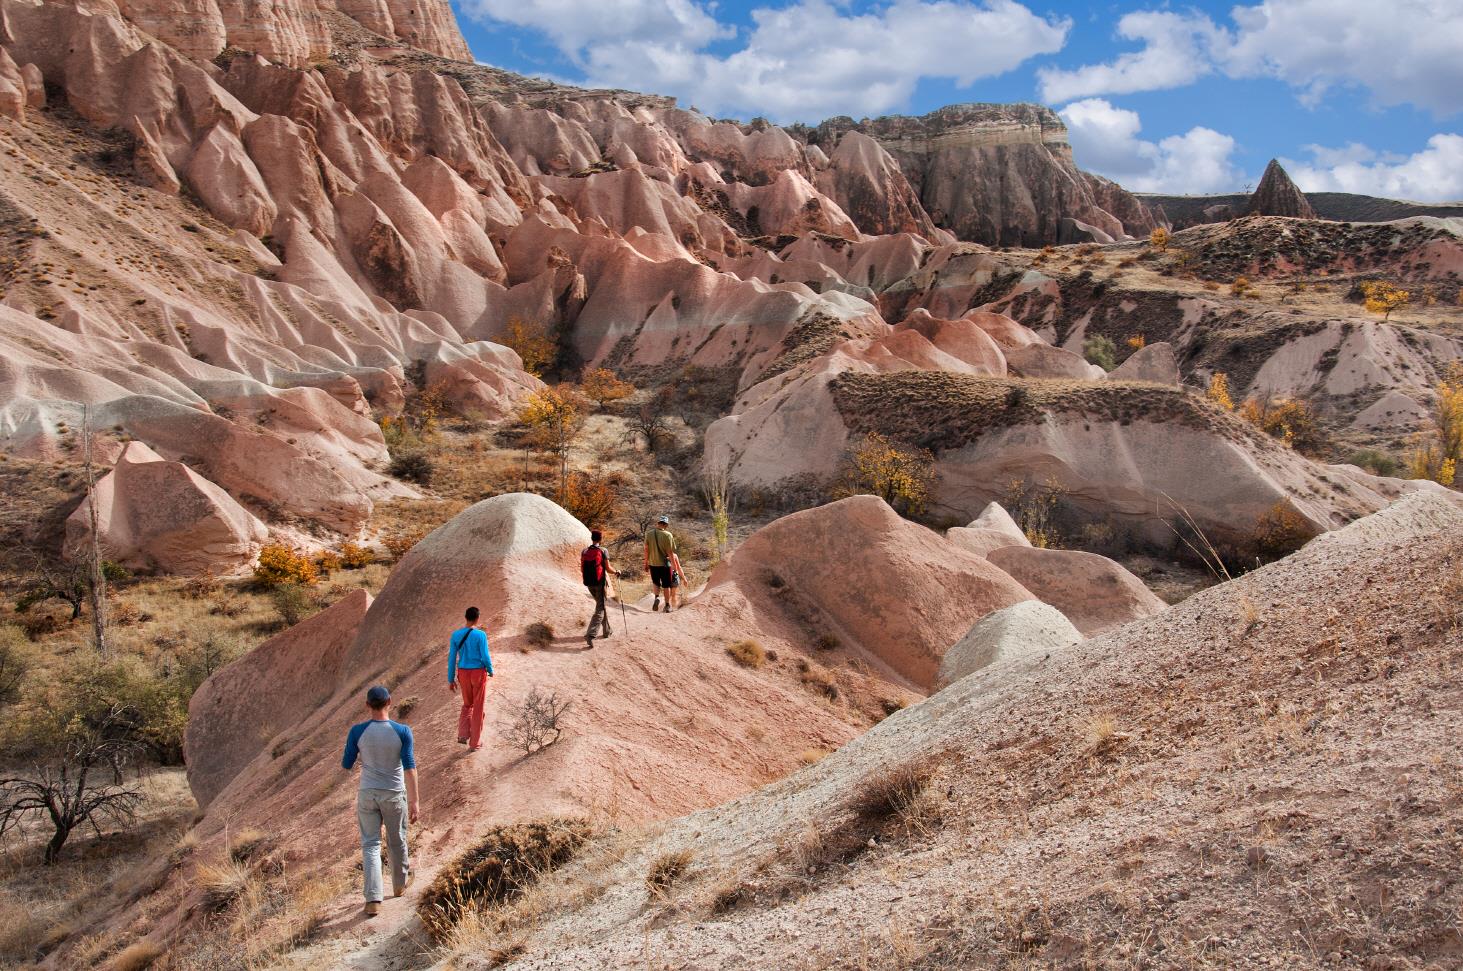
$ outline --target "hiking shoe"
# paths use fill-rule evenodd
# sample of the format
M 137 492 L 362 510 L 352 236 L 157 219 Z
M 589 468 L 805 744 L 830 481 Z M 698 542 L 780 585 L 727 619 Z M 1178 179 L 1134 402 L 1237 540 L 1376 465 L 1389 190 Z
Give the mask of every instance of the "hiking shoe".
M 609 638 L 612 636 L 612 632 L 610 628 L 606 627 L 602 629 L 600 636 L 602 638 Z
M 404 883 L 400 887 L 393 886 L 394 897 L 401 897 L 412 884 L 414 879 L 414 871 L 409 869 Z
M 459 744 L 468 744 L 469 739 L 465 737 L 458 737 L 456 741 Z
M 379 914 L 382 902 L 376 901 L 365 902 L 364 909 L 365 916 L 369 917 L 373 917 Z
M 594 646 L 594 639 L 593 634 L 587 633 L 585 636 L 585 641 L 587 645 L 587 649 L 592 649 Z

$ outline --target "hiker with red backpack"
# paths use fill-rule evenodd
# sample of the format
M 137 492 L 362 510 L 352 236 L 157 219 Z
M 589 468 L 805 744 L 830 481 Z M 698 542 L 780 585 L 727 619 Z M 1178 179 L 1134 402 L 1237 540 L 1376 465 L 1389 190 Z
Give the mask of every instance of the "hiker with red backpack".
M 612 634 L 608 619 L 606 599 L 610 577 L 619 575 L 610 562 L 607 552 L 602 545 L 602 532 L 594 529 L 591 533 L 592 544 L 581 553 L 581 566 L 583 582 L 595 600 L 595 610 L 591 617 L 585 637 L 589 649 L 593 649 L 596 625 L 600 628 L 600 637 L 607 638 Z

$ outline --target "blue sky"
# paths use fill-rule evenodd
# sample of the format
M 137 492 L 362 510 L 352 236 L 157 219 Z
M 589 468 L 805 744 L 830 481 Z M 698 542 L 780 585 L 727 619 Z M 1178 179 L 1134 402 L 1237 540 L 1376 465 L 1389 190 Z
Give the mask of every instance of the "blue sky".
M 1173 5 L 1133 1 L 1099 4 L 1005 0 L 485 0 L 452 0 L 465 35 L 478 60 L 523 73 L 671 95 L 714 116 L 811 122 L 836 114 L 921 113 L 959 101 L 1037 101 L 1056 107 L 1067 121 L 1078 163 L 1140 191 L 1226 192 L 1252 185 L 1270 158 L 1279 156 L 1304 189 L 1360 192 L 1426 201 L 1463 199 L 1463 0 L 1257 0 Z

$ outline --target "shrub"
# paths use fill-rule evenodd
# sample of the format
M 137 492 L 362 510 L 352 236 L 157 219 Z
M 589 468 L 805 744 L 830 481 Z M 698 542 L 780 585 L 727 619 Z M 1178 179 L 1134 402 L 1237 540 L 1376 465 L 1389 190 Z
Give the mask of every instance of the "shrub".
M 353 570 L 361 569 L 371 564 L 374 559 L 374 554 L 369 548 L 350 542 L 345 542 L 338 551 L 338 556 L 342 569 Z
M 846 455 L 841 483 L 835 491 L 839 495 L 871 494 L 878 496 L 905 517 L 919 515 L 927 504 L 936 476 L 933 455 L 927 450 L 895 441 L 875 432 L 867 435 Z
M 185 581 L 180 590 L 183 596 L 189 599 L 202 599 L 215 595 L 221 588 L 220 580 L 210 571 L 206 571 Z
M 588 822 L 575 819 L 554 818 L 543 822 L 521 823 L 492 829 L 474 845 L 442 869 L 423 893 L 417 907 L 417 913 L 432 938 L 442 941 L 467 913 L 500 904 L 520 894 L 544 874 L 566 864 L 590 837 Z
M 299 623 L 316 610 L 317 606 L 303 585 L 296 583 L 284 583 L 275 587 L 272 592 L 272 600 L 281 621 L 287 626 L 291 627 Z
M 611 370 L 604 368 L 597 368 L 587 372 L 584 376 L 581 385 L 584 395 L 593 400 L 602 408 L 608 403 L 626 398 L 635 393 L 635 385 L 622 380 Z
M 556 633 L 555 628 L 546 621 L 538 621 L 529 624 L 525 629 L 525 637 L 531 645 L 538 648 L 544 648 L 549 646 L 553 643 Z
M 837 701 L 841 694 L 840 689 L 828 670 L 804 660 L 799 662 L 800 680 L 802 684 L 831 701 Z
M 1159 226 L 1152 230 L 1149 237 L 1149 244 L 1151 248 L 1157 251 L 1162 252 L 1167 249 L 1169 242 L 1169 234 L 1166 228 Z
M 1223 372 L 1217 372 L 1212 375 L 1206 393 L 1206 398 L 1224 411 L 1231 412 L 1235 409 L 1229 389 L 1228 375 Z
M 272 542 L 261 549 L 253 574 L 254 583 L 263 588 L 270 589 L 283 584 L 311 585 L 319 581 L 318 571 L 309 558 L 282 544 Z
M 1105 335 L 1098 334 L 1086 339 L 1083 344 L 1083 354 L 1087 361 L 1101 367 L 1106 371 L 1112 371 L 1117 365 L 1117 350 L 1113 341 Z
M 1245 276 L 1238 276 L 1232 281 L 1230 289 L 1232 294 L 1236 296 L 1242 296 L 1253 287 L 1250 282 Z
M 24 636 L 20 629 L 11 625 L 4 625 L 0 630 L 0 707 L 11 705 L 20 699 L 22 685 L 30 666 L 30 659 L 24 645 Z
M 617 512 L 619 499 L 612 476 L 598 476 L 591 473 L 578 471 L 567 474 L 561 504 L 564 509 L 587 526 L 598 528 L 609 522 Z
M 1030 479 L 1020 479 L 1011 481 L 1002 504 L 1016 521 L 1031 544 L 1039 548 L 1049 548 L 1058 544 L 1060 538 L 1054 519 L 1057 506 L 1065 492 L 1055 478 L 1040 482 Z
M 766 650 L 757 642 L 752 640 L 743 640 L 726 647 L 726 653 L 732 658 L 735 663 L 744 668 L 757 669 L 765 665 L 767 658 Z
M 505 333 L 499 342 L 516 352 L 521 359 L 525 372 L 540 378 L 546 367 L 556 359 L 559 349 L 557 342 L 542 324 L 530 324 L 515 316 L 510 319 Z
M 1256 552 L 1261 559 L 1270 560 L 1281 558 L 1297 551 L 1316 534 L 1315 528 L 1286 501 L 1281 500 L 1259 517 L 1254 532 Z
M 407 451 L 392 457 L 387 469 L 388 473 L 396 478 L 426 486 L 431 483 L 435 470 L 435 465 L 428 455 L 421 451 Z
M 1240 416 L 1305 455 L 1318 456 L 1326 450 L 1329 443 L 1308 403 L 1296 398 L 1279 398 L 1262 402 L 1249 398 L 1239 409 Z
M 818 637 L 815 643 L 815 647 L 821 651 L 832 651 L 838 649 L 843 644 L 837 636 L 829 634 L 825 634 Z
M 401 530 L 383 538 L 382 542 L 387 554 L 392 562 L 398 561 L 403 557 L 430 532 L 424 528 Z
M 567 701 L 560 702 L 555 691 L 544 696 L 535 686 L 521 704 L 515 720 L 506 733 L 507 739 L 528 754 L 532 754 L 557 742 L 564 734 L 564 726 L 560 723 L 572 704 Z
M 338 554 L 329 550 L 324 550 L 317 555 L 314 561 L 318 571 L 323 576 L 327 576 L 331 573 L 342 568 L 342 560 Z
M 229 595 L 217 597 L 209 606 L 209 612 L 212 615 L 232 618 L 241 615 L 247 607 L 246 601 L 241 597 Z
M 653 893 L 662 894 L 672 886 L 688 869 L 693 858 L 693 853 L 687 849 L 665 853 L 655 860 L 648 871 L 645 880 L 647 888 Z
M 1019 409 L 1027 404 L 1030 400 L 1030 390 L 1023 384 L 1013 384 L 1006 393 L 1005 403 L 1007 408 L 1013 410 Z
M 246 828 L 233 835 L 229 842 L 229 859 L 235 863 L 243 864 L 261 857 L 273 846 L 273 840 L 270 835 L 258 829 Z
M 1347 460 L 1351 464 L 1367 470 L 1378 476 L 1394 476 L 1399 470 L 1399 462 L 1392 456 L 1377 449 L 1361 449 L 1352 453 Z

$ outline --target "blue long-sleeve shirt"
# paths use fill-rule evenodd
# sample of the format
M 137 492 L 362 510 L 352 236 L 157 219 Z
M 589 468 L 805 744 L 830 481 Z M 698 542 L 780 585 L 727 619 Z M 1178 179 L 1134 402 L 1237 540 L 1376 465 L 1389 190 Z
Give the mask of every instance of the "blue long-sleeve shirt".
M 359 757 L 362 766 L 360 788 L 405 791 L 404 769 L 416 769 L 413 737 L 409 726 L 386 719 L 372 719 L 353 726 L 349 731 L 342 760 L 343 769 L 352 769 Z
M 483 669 L 491 676 L 493 672 L 487 634 L 482 629 L 465 627 L 454 631 L 450 638 L 448 676 L 449 683 L 455 683 L 457 670 L 472 670 Z

